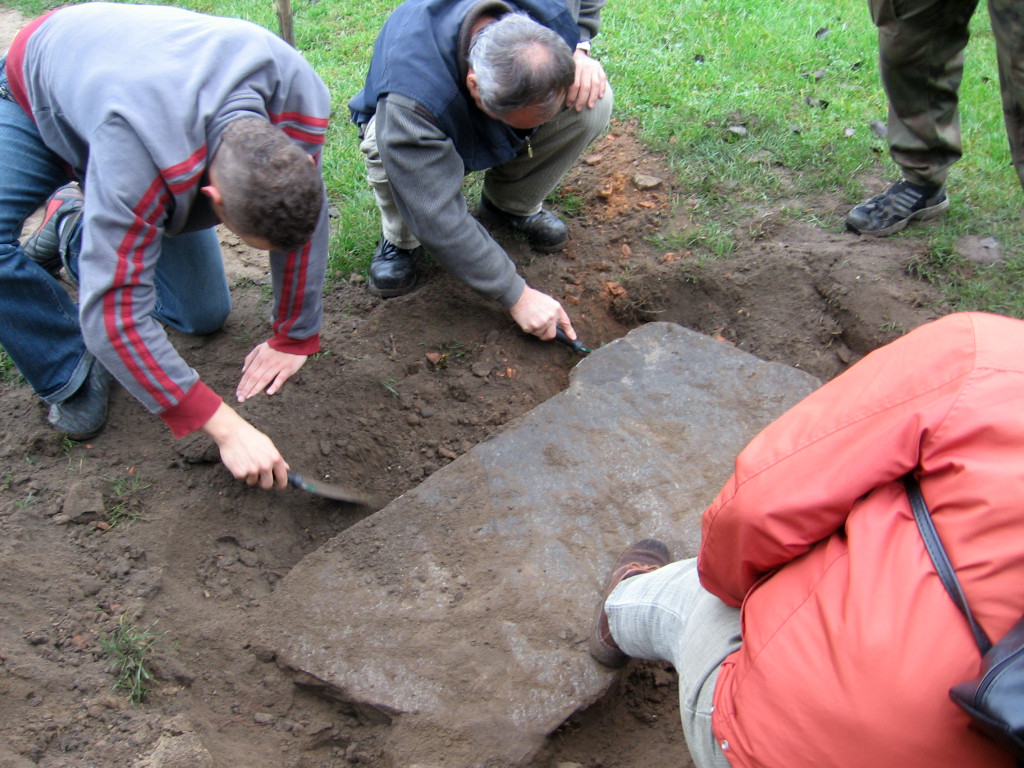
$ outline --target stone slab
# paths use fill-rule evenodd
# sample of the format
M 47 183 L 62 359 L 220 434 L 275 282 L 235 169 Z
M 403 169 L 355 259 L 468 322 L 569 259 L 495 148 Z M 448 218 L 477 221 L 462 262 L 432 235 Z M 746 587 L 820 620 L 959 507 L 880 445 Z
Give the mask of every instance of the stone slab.
M 265 639 L 298 683 L 348 703 L 363 715 L 387 724 L 387 754 L 394 766 L 423 765 L 417 755 L 446 754 L 442 768 L 521 765 L 567 717 L 595 702 L 613 682 L 613 673 L 591 660 L 586 648 L 593 613 L 612 561 L 630 542 L 652 534 L 666 541 L 677 557 L 694 556 L 699 545 L 699 516 L 732 471 L 734 457 L 761 428 L 820 384 L 806 373 L 760 359 L 675 324 L 653 322 L 583 358 L 573 371 L 569 387 L 370 517 L 353 526 L 304 559 L 277 585 L 264 618 Z

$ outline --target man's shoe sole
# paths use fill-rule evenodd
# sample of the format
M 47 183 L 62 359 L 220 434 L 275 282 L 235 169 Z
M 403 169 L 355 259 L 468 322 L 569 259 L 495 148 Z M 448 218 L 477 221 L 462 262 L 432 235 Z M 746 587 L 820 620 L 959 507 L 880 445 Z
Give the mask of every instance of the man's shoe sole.
M 541 245 L 530 242 L 531 248 L 536 251 L 547 254 L 560 252 L 565 249 L 569 241 L 568 237 L 557 244 L 551 245 Z M 529 242 L 525 235 L 519 235 L 525 238 Z
M 64 429 L 53 423 L 55 418 L 59 416 L 59 411 L 55 411 L 52 405 L 48 415 L 48 419 L 51 425 L 56 431 L 65 435 L 69 439 L 75 442 L 83 442 L 93 438 L 100 434 L 104 430 L 107 425 L 107 419 L 99 426 L 89 430 L 77 432 Z
M 908 217 L 898 221 L 889 227 L 877 230 L 861 230 L 847 220 L 846 225 L 847 230 L 857 234 L 878 237 L 888 236 L 904 230 L 911 222 L 916 220 L 923 221 L 935 218 L 945 213 L 950 208 L 950 201 L 948 195 L 944 200 L 934 205 L 915 212 Z
M 388 288 L 383 289 L 378 287 L 368 280 L 366 286 L 368 291 L 372 294 L 381 298 L 392 298 L 408 294 L 415 289 L 416 283 L 406 287 Z

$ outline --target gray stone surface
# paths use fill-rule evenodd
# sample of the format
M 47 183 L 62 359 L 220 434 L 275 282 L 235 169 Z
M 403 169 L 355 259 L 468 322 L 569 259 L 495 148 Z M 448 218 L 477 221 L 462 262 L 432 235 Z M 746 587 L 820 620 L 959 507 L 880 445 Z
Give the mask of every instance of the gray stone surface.
M 299 563 L 276 588 L 263 619 L 265 640 L 300 684 L 312 686 L 387 724 L 389 756 L 395 766 L 419 764 L 419 754 L 447 754 L 443 768 L 516 765 L 527 760 L 568 716 L 599 699 L 614 676 L 590 658 L 585 647 L 595 608 L 610 565 L 625 546 L 649 534 L 665 539 L 678 558 L 697 554 L 700 514 L 730 474 L 734 457 L 759 429 L 818 386 L 817 380 L 798 370 L 760 360 L 727 345 L 670 323 L 646 324 L 581 361 L 573 371 L 569 388 L 432 476 L 382 510 L 345 531 Z

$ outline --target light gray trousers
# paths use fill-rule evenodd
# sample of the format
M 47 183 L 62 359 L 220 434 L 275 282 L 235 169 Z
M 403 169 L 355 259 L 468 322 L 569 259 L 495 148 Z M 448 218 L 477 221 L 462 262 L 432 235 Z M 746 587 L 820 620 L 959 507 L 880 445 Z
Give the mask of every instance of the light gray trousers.
M 539 212 L 543 201 L 578 160 L 588 145 L 605 130 L 611 117 L 613 102 L 612 87 L 608 86 L 605 96 L 596 103 L 593 109 L 585 109 L 579 112 L 568 108 L 537 129 L 515 158 L 505 164 L 488 169 L 484 176 L 483 193 L 498 209 L 517 216 L 529 216 Z M 377 146 L 374 115 L 365 126 L 360 148 L 364 156 L 368 179 L 381 215 L 383 236 L 399 248 L 412 249 L 420 245 L 399 214 Z
M 632 657 L 670 662 L 677 671 L 682 725 L 690 755 L 697 768 L 731 768 L 712 731 L 711 721 L 713 694 L 721 663 L 741 645 L 739 610 L 728 606 L 700 585 L 695 558 L 672 563 L 655 571 L 626 579 L 619 584 L 606 601 L 605 606 L 612 635 L 621 650 Z

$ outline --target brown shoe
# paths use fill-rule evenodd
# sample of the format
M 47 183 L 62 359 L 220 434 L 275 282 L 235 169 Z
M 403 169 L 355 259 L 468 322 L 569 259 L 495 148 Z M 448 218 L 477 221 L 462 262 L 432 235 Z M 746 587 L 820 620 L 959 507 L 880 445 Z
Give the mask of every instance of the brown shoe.
M 668 564 L 671 560 L 670 552 L 665 544 L 655 539 L 644 539 L 634 544 L 623 552 L 615 562 L 610 576 L 600 602 L 589 644 L 589 652 L 597 660 L 607 666 L 616 668 L 624 666 L 630 657 L 622 652 L 612 637 L 605 608 L 605 601 L 620 582 L 633 576 L 654 571 Z

